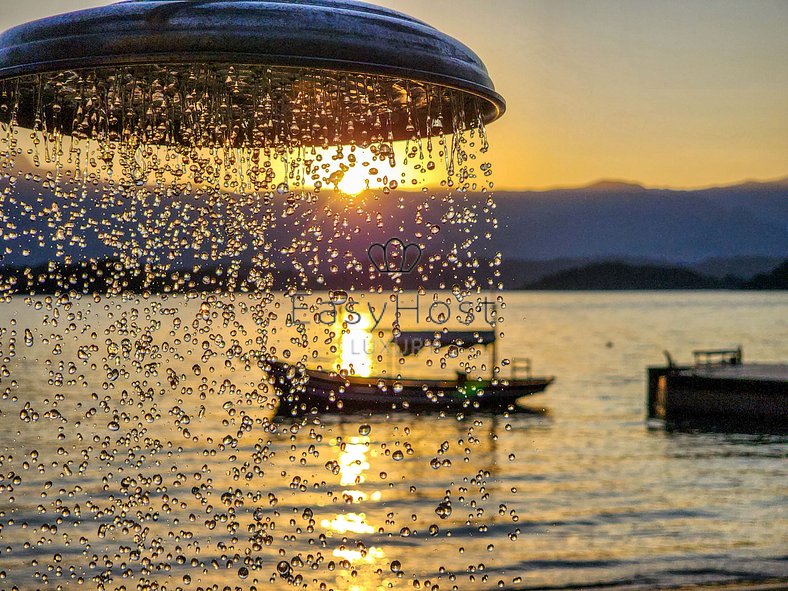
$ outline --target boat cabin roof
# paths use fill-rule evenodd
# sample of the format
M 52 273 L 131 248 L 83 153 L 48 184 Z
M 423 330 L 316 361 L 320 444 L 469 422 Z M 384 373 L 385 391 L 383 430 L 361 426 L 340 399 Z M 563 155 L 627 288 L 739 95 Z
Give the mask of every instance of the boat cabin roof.
M 452 331 L 447 333 L 432 331 L 412 331 L 402 332 L 394 336 L 391 342 L 397 345 L 403 355 L 407 356 L 417 354 L 426 347 L 440 348 L 453 345 L 462 348 L 468 348 L 476 346 L 483 346 L 494 344 L 496 340 L 496 333 L 493 329 L 488 331 Z

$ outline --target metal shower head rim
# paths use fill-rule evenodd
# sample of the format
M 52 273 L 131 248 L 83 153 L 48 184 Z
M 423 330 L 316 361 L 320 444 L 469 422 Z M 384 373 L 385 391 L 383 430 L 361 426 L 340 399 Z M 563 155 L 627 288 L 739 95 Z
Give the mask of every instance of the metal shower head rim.
M 392 10 L 351 0 L 127 0 L 116 4 L 54 16 L 17 26 L 0 35 L 0 81 L 29 75 L 120 66 L 206 64 L 304 69 L 385 76 L 450 88 L 478 101 L 479 113 L 486 125 L 502 117 L 507 105 L 496 89 L 481 59 L 461 42 L 418 20 Z

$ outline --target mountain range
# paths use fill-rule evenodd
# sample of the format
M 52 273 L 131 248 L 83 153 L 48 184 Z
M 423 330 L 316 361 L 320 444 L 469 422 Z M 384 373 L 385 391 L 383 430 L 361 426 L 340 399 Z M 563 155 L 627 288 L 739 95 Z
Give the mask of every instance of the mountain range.
M 788 254 L 788 179 L 771 182 L 749 182 L 733 186 L 694 190 L 649 189 L 635 184 L 604 181 L 584 188 L 537 191 L 501 192 L 496 194 L 497 216 L 502 224 L 492 238 L 492 244 L 508 258 L 538 260 L 567 258 L 578 259 L 596 259 L 639 258 L 676 263 L 697 263 L 705 259 L 750 256 L 782 258 Z
M 520 286 L 524 289 L 531 290 L 679 290 L 736 289 L 763 290 L 788 290 L 788 258 L 771 271 L 746 279 L 732 275 L 719 278 L 703 274 L 695 270 L 682 266 L 634 265 L 616 261 L 592 263 L 554 273 L 532 282 Z
M 522 287 L 557 273 L 605 261 L 660 267 L 682 266 L 704 276 L 720 279 L 733 278 L 740 282 L 773 271 L 788 255 L 788 179 L 769 182 L 747 182 L 732 186 L 693 190 L 652 189 L 628 182 L 602 181 L 585 187 L 536 191 L 505 191 L 496 193 L 498 228 L 481 242 L 478 257 L 489 259 L 500 251 L 504 262 L 500 269 L 505 286 Z M 0 253 L 0 266 L 40 265 L 54 258 L 55 250 L 46 239 L 42 246 L 26 236 L 27 228 L 36 226 L 39 237 L 50 233 L 45 219 L 30 220 L 25 208 L 7 201 L 0 208 L 0 218 L 13 222 L 16 232 L 30 248 L 30 256 L 20 257 L 15 247 Z M 420 194 L 401 193 L 402 204 L 391 194 L 373 202 L 375 208 L 388 227 L 398 228 L 400 237 L 413 242 L 424 228 L 402 212 L 407 211 L 407 199 L 424 200 Z M 348 214 L 349 226 L 359 228 L 346 248 L 363 261 L 370 244 L 390 238 L 369 221 L 369 212 L 361 207 Z M 87 236 L 82 245 L 71 254 L 74 260 L 113 258 L 113 253 L 95 237 Z M 427 244 L 427 254 L 445 244 L 462 241 L 465 228 L 449 224 L 443 226 L 439 239 Z M 266 238 L 287 245 L 293 238 L 294 226 L 282 217 L 273 216 L 280 221 L 266 231 Z M 139 232 L 132 219 L 124 221 L 121 207 L 113 217 L 113 232 L 118 235 Z M 34 205 L 43 187 L 21 178 L 13 191 L 32 195 L 27 201 Z M 163 216 L 177 217 L 165 202 L 151 206 Z M 316 212 L 336 197 L 324 191 L 315 205 Z M 436 205 L 429 214 L 437 224 L 440 212 Z M 193 262 L 182 257 L 176 260 L 179 266 L 187 267 Z M 487 199 L 481 195 L 468 195 L 468 201 Z M 324 232 L 328 235 L 332 219 L 326 219 Z M 228 203 L 224 215 L 233 215 L 233 207 Z M 276 264 L 288 264 L 284 254 Z M 92 205 L 86 200 L 87 216 Z

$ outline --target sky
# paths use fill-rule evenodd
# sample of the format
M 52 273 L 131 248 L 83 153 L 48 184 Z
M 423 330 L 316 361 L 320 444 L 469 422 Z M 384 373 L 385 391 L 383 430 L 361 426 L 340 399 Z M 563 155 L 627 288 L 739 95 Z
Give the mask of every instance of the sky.
M 488 128 L 497 189 L 542 188 L 584 185 L 600 179 L 626 180 L 656 187 L 691 188 L 730 184 L 749 179 L 767 180 L 788 177 L 788 25 L 788 0 L 377 0 L 379 4 L 413 15 L 466 43 L 484 59 L 499 92 L 508 100 L 508 114 Z M 109 2 L 85 0 L 0 0 L 0 29 L 60 12 L 103 5 Z

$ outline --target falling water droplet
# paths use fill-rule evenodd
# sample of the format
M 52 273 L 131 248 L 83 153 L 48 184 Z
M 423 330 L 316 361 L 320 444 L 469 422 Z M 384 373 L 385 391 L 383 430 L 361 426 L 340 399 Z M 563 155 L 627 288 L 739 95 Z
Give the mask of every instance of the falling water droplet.
M 450 503 L 446 501 L 442 502 L 436 507 L 435 512 L 441 519 L 445 519 L 449 517 L 452 513 L 452 507 Z
M 277 571 L 282 577 L 286 577 L 290 574 L 291 570 L 291 566 L 289 562 L 285 561 L 280 561 L 277 566 Z

